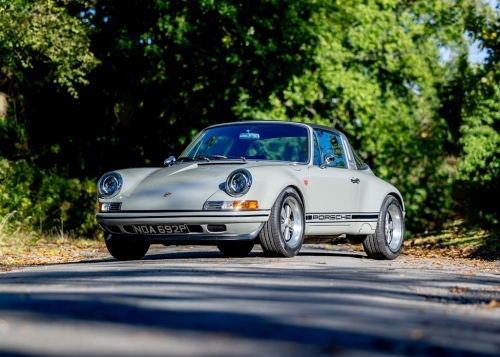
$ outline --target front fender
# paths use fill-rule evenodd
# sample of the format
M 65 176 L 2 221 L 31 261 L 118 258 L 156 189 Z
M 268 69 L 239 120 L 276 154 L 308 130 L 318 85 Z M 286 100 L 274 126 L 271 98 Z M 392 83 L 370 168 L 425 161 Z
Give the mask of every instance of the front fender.
M 99 202 L 106 202 L 108 201 L 119 202 L 123 201 L 125 197 L 129 196 L 141 182 L 145 178 L 155 172 L 162 169 L 158 167 L 156 168 L 138 168 L 130 169 L 114 170 L 113 172 L 120 174 L 123 180 L 123 185 L 121 190 L 118 195 L 110 199 L 99 198 Z
M 308 181 L 308 171 L 306 165 L 292 165 L 280 165 L 279 167 L 261 166 L 251 167 L 245 168 L 252 174 L 252 185 L 250 189 L 245 195 L 238 197 L 234 197 L 227 194 L 224 189 L 224 185 L 221 184 L 220 189 L 209 198 L 210 201 L 230 201 L 257 200 L 259 204 L 259 209 L 270 210 L 281 192 L 287 187 L 291 186 L 297 189 L 304 200 L 304 204 L 307 205 L 307 198 L 305 194 L 306 187 L 304 180 Z

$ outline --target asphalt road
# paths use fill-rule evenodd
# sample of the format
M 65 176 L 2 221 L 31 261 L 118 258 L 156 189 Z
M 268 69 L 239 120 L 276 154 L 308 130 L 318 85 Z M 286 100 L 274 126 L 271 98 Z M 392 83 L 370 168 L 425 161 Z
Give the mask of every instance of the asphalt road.
M 306 248 L 294 259 L 266 258 L 257 249 L 247 258 L 224 258 L 215 248 L 161 247 L 153 249 L 141 262 L 121 262 L 105 257 L 82 262 L 22 269 L 0 273 L 0 356 L 307 356 L 500 356 L 500 310 L 492 300 L 500 301 L 500 266 L 402 257 L 394 262 L 368 260 L 364 254 L 336 248 L 329 250 Z

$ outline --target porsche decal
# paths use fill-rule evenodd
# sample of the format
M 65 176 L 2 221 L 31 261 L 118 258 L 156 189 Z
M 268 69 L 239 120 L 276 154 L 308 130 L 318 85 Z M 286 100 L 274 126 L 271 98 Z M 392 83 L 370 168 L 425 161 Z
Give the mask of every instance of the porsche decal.
M 357 214 L 341 213 L 310 213 L 306 215 L 306 223 L 323 222 L 329 222 L 336 221 L 334 222 L 343 221 L 374 221 L 378 220 L 378 213 Z

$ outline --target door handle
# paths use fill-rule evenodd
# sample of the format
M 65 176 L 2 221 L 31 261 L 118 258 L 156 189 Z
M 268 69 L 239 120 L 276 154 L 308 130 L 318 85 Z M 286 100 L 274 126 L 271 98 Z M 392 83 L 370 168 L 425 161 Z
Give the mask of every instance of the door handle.
M 360 181 L 359 178 L 353 178 L 355 177 L 351 178 L 351 182 L 354 183 L 358 183 L 359 185 Z

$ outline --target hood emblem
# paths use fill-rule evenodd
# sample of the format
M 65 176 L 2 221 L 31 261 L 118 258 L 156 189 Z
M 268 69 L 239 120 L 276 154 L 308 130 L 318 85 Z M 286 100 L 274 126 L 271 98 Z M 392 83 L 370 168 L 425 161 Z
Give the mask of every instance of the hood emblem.
M 164 197 L 167 197 L 171 195 L 171 192 L 166 192 L 164 195 Z

